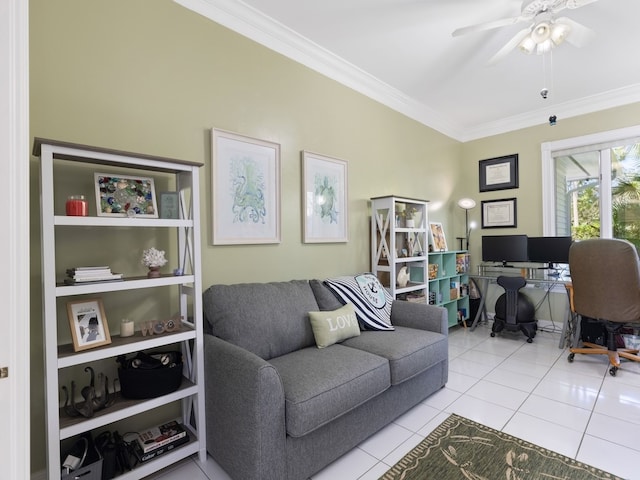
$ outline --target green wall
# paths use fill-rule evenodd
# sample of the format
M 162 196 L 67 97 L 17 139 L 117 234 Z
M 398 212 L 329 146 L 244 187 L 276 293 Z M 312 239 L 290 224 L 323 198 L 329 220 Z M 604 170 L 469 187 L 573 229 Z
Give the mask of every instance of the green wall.
M 317 278 L 369 270 L 369 237 L 368 198 L 393 193 L 447 203 L 454 192 L 462 145 L 366 97 L 167 0 L 88 2 L 84 0 L 30 1 L 31 134 L 35 136 L 198 161 L 205 165 L 201 171 L 203 246 L 203 284 Z M 279 245 L 211 246 L 210 130 L 213 126 L 281 144 L 282 192 L 282 241 Z M 309 150 L 349 161 L 349 242 L 345 244 L 302 244 L 300 150 Z M 32 336 L 32 471 L 44 469 L 44 433 L 41 313 L 38 160 L 32 159 Z M 73 242 L 73 247 L 60 262 L 76 263 L 78 257 L 108 260 L 114 248 L 95 235 L 90 242 Z M 137 264 L 145 243 L 117 249 L 123 257 L 116 261 Z M 449 224 L 447 208 L 433 213 L 436 220 Z M 112 323 L 119 321 L 119 311 L 106 312 Z
M 518 196 L 520 212 L 517 232 L 541 234 L 540 149 L 541 142 L 636 124 L 640 104 L 575 119 L 560 120 L 554 128 L 545 125 L 462 144 L 167 0 L 112 0 L 106 3 L 82 0 L 30 0 L 31 134 L 36 136 L 202 162 L 203 284 L 323 277 L 369 270 L 369 197 L 396 194 L 432 200 L 431 220 L 442 222 L 451 248 L 457 244 L 454 237 L 464 235 L 464 214 L 454 203 L 461 196 L 470 196 L 479 201 L 470 218 L 480 222 L 479 200 Z M 282 186 L 282 241 L 279 245 L 211 246 L 211 232 L 211 152 L 209 131 L 213 126 L 281 144 Z M 300 150 L 309 150 L 349 161 L 349 243 L 303 245 L 301 237 Z M 44 432 L 41 313 L 38 160 L 32 159 L 31 247 L 32 255 L 31 329 L 32 337 L 32 471 L 44 469 Z M 478 195 L 477 160 L 518 152 L 520 156 L 520 190 Z M 77 256 L 109 258 L 114 247 L 103 243 L 98 235 L 91 242 L 75 243 L 68 260 L 72 264 Z M 481 233 L 474 231 L 471 242 L 473 256 L 478 259 Z M 136 246 L 131 245 L 121 261 L 138 262 Z

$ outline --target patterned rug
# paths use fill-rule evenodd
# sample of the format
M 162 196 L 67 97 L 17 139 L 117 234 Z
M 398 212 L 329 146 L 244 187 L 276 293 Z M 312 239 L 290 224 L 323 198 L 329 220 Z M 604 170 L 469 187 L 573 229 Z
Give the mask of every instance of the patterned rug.
M 603 480 L 623 480 L 621 478 L 554 452 L 456 415 L 451 415 L 426 438 L 386 473 L 380 480 L 496 480 L 500 479 L 511 480 Z

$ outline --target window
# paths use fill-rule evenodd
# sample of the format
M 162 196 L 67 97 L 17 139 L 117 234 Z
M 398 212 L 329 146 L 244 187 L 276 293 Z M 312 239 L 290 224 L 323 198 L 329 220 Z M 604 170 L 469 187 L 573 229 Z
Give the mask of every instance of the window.
M 570 235 L 576 239 L 597 237 L 626 239 L 640 247 L 640 126 L 542 144 L 543 192 L 543 235 Z

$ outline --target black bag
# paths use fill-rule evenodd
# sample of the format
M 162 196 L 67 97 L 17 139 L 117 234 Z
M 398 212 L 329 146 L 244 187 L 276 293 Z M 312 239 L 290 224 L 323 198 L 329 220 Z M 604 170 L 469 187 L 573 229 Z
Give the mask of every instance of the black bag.
M 156 352 L 149 354 L 140 351 L 133 357 L 128 359 L 125 355 L 118 356 L 116 360 L 120 365 L 118 372 L 122 396 L 131 399 L 140 399 L 153 398 L 173 392 L 180 387 L 183 377 L 182 372 L 183 368 L 182 353 L 173 351 L 171 352 Z

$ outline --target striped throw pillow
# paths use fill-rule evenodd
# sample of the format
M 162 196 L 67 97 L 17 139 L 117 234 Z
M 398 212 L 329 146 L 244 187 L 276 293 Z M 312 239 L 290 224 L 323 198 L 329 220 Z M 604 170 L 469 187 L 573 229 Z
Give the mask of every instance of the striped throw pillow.
M 358 319 L 363 330 L 380 330 L 389 331 L 395 329 L 391 324 L 391 306 L 393 299 L 374 274 L 366 273 L 355 276 L 345 276 L 325 280 L 325 285 L 335 293 L 344 304 L 349 303 L 353 305 Z

